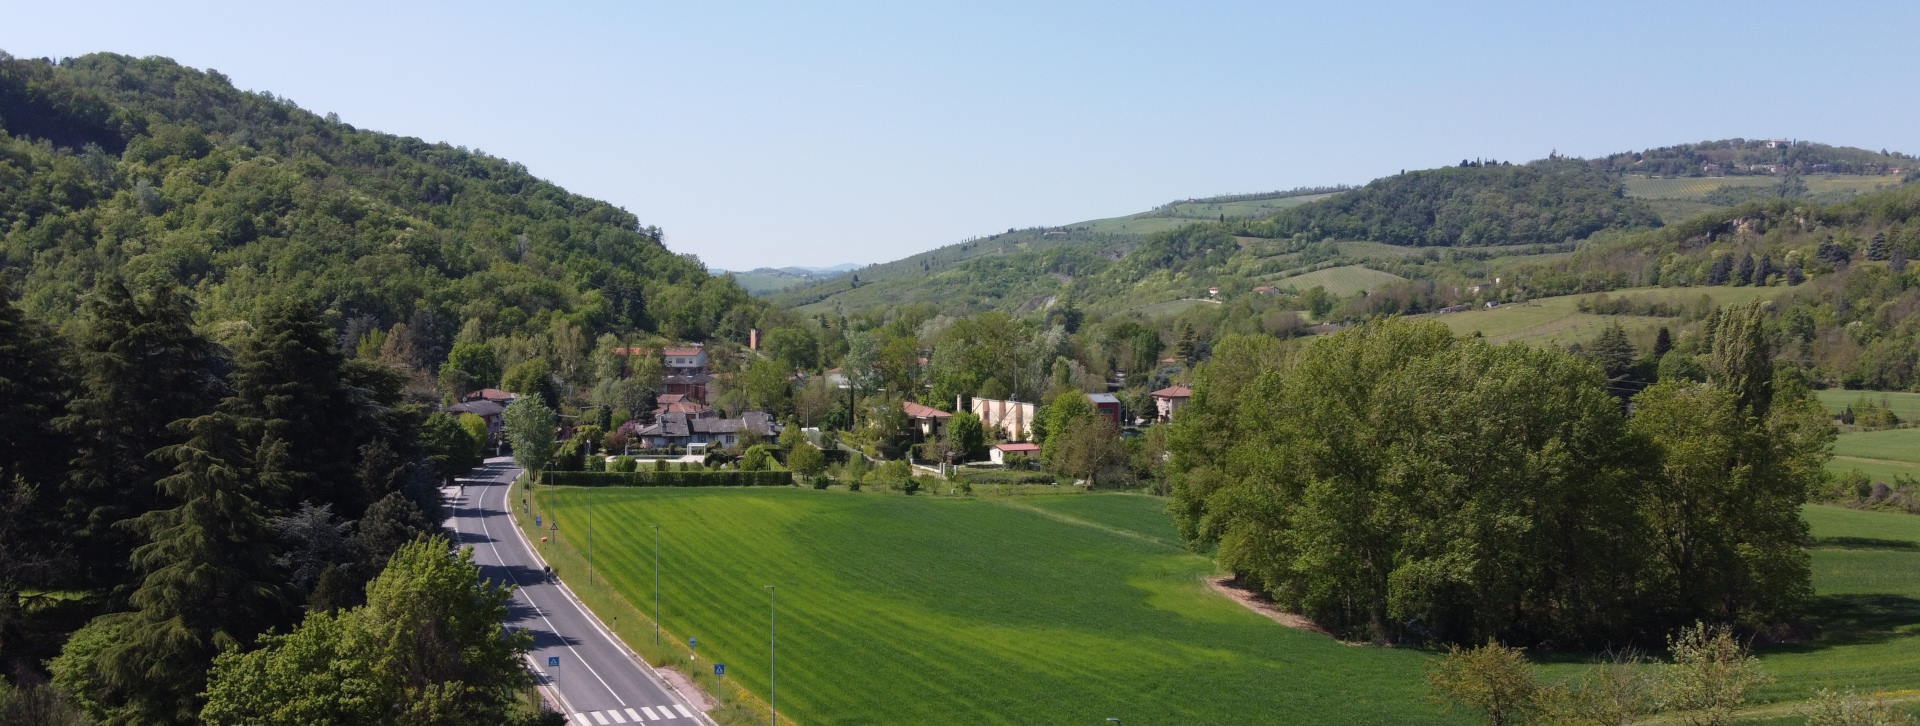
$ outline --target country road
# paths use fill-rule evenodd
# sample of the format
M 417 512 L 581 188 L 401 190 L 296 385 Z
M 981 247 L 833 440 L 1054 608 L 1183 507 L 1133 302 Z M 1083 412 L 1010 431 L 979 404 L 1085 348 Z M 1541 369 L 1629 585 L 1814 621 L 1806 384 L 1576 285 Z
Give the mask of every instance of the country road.
M 528 659 L 540 682 L 557 695 L 571 724 L 582 726 L 659 722 L 686 725 L 714 723 L 649 667 L 620 645 L 588 611 L 557 582 L 548 582 L 543 575 L 543 563 L 509 518 L 508 486 L 522 471 L 508 458 L 493 458 L 461 480 L 465 490 L 448 489 L 449 526 L 460 546 L 471 547 L 485 578 L 516 586 L 507 626 L 529 632 L 535 637 Z M 558 668 L 549 667 L 552 658 L 558 658 Z

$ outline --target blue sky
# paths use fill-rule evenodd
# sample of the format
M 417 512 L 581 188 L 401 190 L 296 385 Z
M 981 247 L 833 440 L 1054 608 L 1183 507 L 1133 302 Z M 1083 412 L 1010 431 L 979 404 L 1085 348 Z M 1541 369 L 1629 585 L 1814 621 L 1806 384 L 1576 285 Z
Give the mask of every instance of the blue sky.
M 65 57 L 96 51 L 165 55 L 366 128 L 458 144 L 511 159 L 574 191 L 609 200 L 666 229 L 669 246 L 720 267 L 884 261 L 991 231 L 1131 213 L 1174 198 L 1350 182 L 1477 157 L 1522 161 L 1558 151 L 1581 156 L 1722 137 L 1787 137 L 1920 153 L 1920 56 L 1901 32 L 1920 21 L 1920 4 L 1650 3 L 966 3 L 934 8 L 896 3 L 374 3 L 104 3 L 75 1 L 9 7 L 0 28 L 0 48 L 21 57 Z

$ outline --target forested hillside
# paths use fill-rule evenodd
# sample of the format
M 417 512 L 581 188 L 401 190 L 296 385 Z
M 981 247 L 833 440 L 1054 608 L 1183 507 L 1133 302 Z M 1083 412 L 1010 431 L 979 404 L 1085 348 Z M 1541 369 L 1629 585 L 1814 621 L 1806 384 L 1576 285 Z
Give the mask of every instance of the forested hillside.
M 1884 150 L 1877 152 L 1851 147 L 1839 147 L 1807 141 L 1746 139 L 1736 138 L 1669 146 L 1597 157 L 1589 161 L 1594 168 L 1608 172 L 1665 176 L 1816 174 L 1821 173 L 1880 175 L 1912 170 L 1918 160 L 1911 155 Z
M 350 333 L 348 340 L 399 324 L 422 364 L 437 363 L 466 325 L 470 339 L 547 330 L 556 316 L 588 330 L 638 329 L 691 338 L 734 333 L 725 315 L 747 301 L 743 290 L 662 247 L 662 233 L 624 210 L 567 192 L 530 174 L 524 166 L 466 149 L 365 130 L 300 109 L 287 99 L 235 89 L 222 74 L 185 68 L 167 59 L 96 54 L 55 63 L 0 56 L 0 260 L 30 315 L 65 320 L 98 277 L 116 270 L 136 279 L 171 280 L 193 289 L 202 324 L 245 320 L 268 293 L 295 291 L 312 298 Z

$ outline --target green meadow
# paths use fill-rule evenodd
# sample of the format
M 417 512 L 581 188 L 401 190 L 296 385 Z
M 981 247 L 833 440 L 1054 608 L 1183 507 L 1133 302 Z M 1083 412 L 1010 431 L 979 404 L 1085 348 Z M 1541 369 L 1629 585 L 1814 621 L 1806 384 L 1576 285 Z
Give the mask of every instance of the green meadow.
M 778 588 L 780 712 L 807 724 L 978 723 L 1103 724 L 1110 717 L 1133 723 L 1464 723 L 1426 703 L 1421 673 L 1430 651 L 1351 646 L 1275 624 L 1208 589 L 1213 563 L 1181 549 L 1161 499 L 1130 493 L 963 499 L 792 489 L 558 489 L 540 490 L 536 507 L 567 524 L 560 550 L 564 576 L 598 610 L 629 614 L 621 634 L 649 654 L 654 522 L 662 525 L 664 628 L 670 643 L 698 637 L 701 662 L 726 662 L 726 683 L 703 676 L 703 686 L 767 695 L 768 584 Z M 1920 517 L 1812 505 L 1805 510 L 1812 529 L 1816 596 L 1810 641 L 1762 649 L 1762 667 L 1777 679 L 1759 692 L 1755 717 L 1776 718 L 1826 686 L 1905 696 L 1920 676 Z M 588 584 L 579 555 L 590 510 L 596 532 L 594 584 Z M 1562 661 L 1544 667 L 1547 678 L 1572 676 L 1582 666 Z
M 1901 475 L 1920 479 L 1920 428 L 1895 428 L 1879 430 L 1842 433 L 1836 439 L 1833 458 L 1828 467 L 1830 471 L 1840 472 L 1858 470 L 1877 480 L 1887 481 Z

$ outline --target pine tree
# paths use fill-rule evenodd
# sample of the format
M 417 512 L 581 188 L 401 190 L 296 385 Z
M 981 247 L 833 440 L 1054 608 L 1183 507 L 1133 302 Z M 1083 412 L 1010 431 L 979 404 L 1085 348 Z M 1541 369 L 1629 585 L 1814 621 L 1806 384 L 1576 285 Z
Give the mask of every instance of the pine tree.
M 1631 374 L 1637 358 L 1637 354 L 1623 327 L 1616 323 L 1602 330 L 1591 346 L 1590 355 L 1610 379 L 1618 379 L 1626 377 Z
M 219 377 L 224 362 L 218 347 L 193 331 L 191 302 L 175 288 L 161 285 L 136 293 L 124 280 L 112 278 L 101 281 L 84 305 L 85 325 L 76 343 L 79 392 L 57 424 L 75 440 L 74 455 L 62 491 L 84 571 L 99 585 L 131 581 L 125 555 L 137 544 L 136 533 L 118 524 L 162 506 L 163 500 L 156 483 L 170 472 L 165 463 L 148 457 L 149 453 L 184 442 L 187 435 L 168 426 L 174 420 L 205 415 L 219 400 L 225 385 Z
M 1723 285 L 1727 283 L 1731 275 L 1732 267 L 1732 258 L 1728 255 L 1719 255 L 1710 265 L 1707 275 L 1707 285 Z
M 1896 248 L 1892 250 L 1889 256 L 1889 270 L 1896 274 L 1902 274 L 1906 271 L 1908 264 L 1908 257 L 1904 251 Z
M 177 505 L 140 516 L 133 525 L 151 541 L 135 550 L 132 560 L 143 576 L 131 599 L 134 612 L 109 615 L 89 627 L 115 627 L 120 637 L 98 654 L 96 665 L 100 680 L 112 686 L 111 693 L 86 695 L 115 706 L 124 723 L 191 724 L 200 709 L 207 671 L 216 654 L 228 648 L 247 645 L 266 628 L 284 623 L 289 612 L 272 550 L 264 545 L 274 539 L 267 502 L 283 497 L 288 446 L 275 439 L 250 447 L 240 419 L 216 412 L 185 422 L 191 437 L 186 443 L 162 449 L 161 456 L 175 464 L 174 473 L 158 482 L 160 489 Z
M 1787 281 L 1790 286 L 1796 286 L 1806 282 L 1806 277 L 1800 263 L 1796 260 L 1787 271 Z
M 8 301 L 3 275 L 0 275 L 0 399 L 8 408 L 0 418 L 0 653 L 8 652 L 15 641 L 17 628 L 26 618 L 18 596 L 22 588 L 56 583 L 75 568 L 62 567 L 55 548 L 62 540 L 61 526 L 52 514 L 59 499 L 51 494 L 60 477 L 60 459 L 68 447 L 50 421 L 60 412 L 68 389 L 60 348 L 51 332 L 28 318 Z
M 333 332 L 308 304 L 283 300 L 269 303 L 255 333 L 239 347 L 231 376 L 232 394 L 220 403 L 220 410 L 238 420 L 251 441 L 276 440 L 291 444 L 285 472 L 292 484 L 284 494 L 293 500 L 273 504 L 290 510 L 292 501 L 313 501 L 333 504 L 335 512 L 347 519 L 356 519 L 372 500 L 358 489 L 355 472 L 360 445 L 382 431 L 361 409 L 373 406 L 369 392 L 349 384 L 344 357 L 335 349 Z
M 1888 259 L 1890 252 L 1887 235 L 1884 231 L 1877 233 L 1872 237 L 1866 252 L 1867 259 L 1874 261 L 1884 261 Z
M 1668 352 L 1672 350 L 1672 337 L 1669 330 L 1666 326 L 1662 326 L 1657 331 L 1656 338 L 1651 353 L 1651 357 L 1654 361 L 1658 361 Z
M 1766 286 L 1770 284 L 1770 279 L 1777 271 L 1774 267 L 1770 255 L 1763 255 L 1759 260 L 1754 273 L 1752 284 L 1762 286 Z
M 1754 257 L 1749 253 L 1743 253 L 1737 265 L 1732 279 L 1735 285 L 1749 285 L 1754 284 L 1756 267 Z

